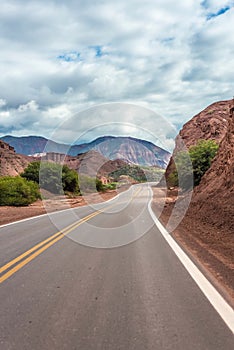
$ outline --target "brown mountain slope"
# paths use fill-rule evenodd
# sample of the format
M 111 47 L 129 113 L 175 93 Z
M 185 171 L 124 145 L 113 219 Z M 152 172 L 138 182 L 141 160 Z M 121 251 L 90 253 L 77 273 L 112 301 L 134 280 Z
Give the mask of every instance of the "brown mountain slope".
M 15 152 L 14 148 L 10 146 L 6 143 L 0 140 L 0 176 L 5 176 L 9 175 L 12 176 L 16 176 L 20 174 L 32 159 L 31 157 L 26 156 L 15 153 Z
M 174 170 L 175 166 L 173 161 L 173 157 L 186 146 L 188 148 L 192 145 L 196 144 L 198 140 L 203 139 L 207 140 L 210 139 L 216 140 L 217 143 L 220 143 L 227 131 L 228 125 L 230 100 L 213 103 L 198 114 L 185 124 L 176 139 L 175 146 L 172 157 L 166 170 L 165 176 L 167 180 L 167 176 Z
M 234 100 L 230 102 L 230 113 L 227 119 L 228 123 L 225 134 L 220 144 L 218 153 L 212 163 L 210 168 L 203 177 L 199 186 L 194 190 L 193 203 L 192 201 L 194 213 L 202 219 L 214 225 L 219 229 L 221 228 L 234 233 Z
M 95 150 L 91 150 L 87 152 L 80 154 L 76 156 L 71 156 L 58 153 L 49 152 L 41 158 L 44 160 L 66 164 L 70 168 L 75 170 L 82 174 L 90 176 L 96 176 L 100 177 L 102 176 L 106 176 L 110 173 L 123 167 L 129 164 L 120 159 L 110 160 L 102 155 L 102 154 Z
M 180 134 L 187 146 L 195 144 L 199 138 L 208 139 L 215 139 L 219 144 L 219 150 L 211 165 L 210 169 L 204 175 L 200 184 L 194 189 L 191 202 L 186 215 L 180 213 L 179 208 L 181 203 L 183 203 L 183 196 L 179 196 L 177 201 L 177 190 L 168 190 L 168 197 L 160 219 L 165 225 L 171 216 L 172 211 L 178 207 L 177 215 L 182 221 L 174 230 L 173 235 L 193 256 L 200 265 L 202 269 L 205 267 L 205 271 L 213 282 L 234 306 L 234 277 L 233 272 L 234 266 L 233 262 L 234 250 L 234 100 L 214 103 L 196 116 L 189 122 L 185 125 Z M 174 153 L 175 154 L 180 149 L 180 145 L 178 141 Z M 167 170 L 167 176 L 172 168 L 172 163 Z M 202 124 L 199 123 L 202 117 Z
M 107 175 L 111 172 L 116 170 L 128 164 L 122 160 L 110 160 L 98 152 L 94 150 L 90 150 L 90 151 L 83 154 L 80 154 L 75 157 L 66 156 L 64 163 L 68 165 L 69 167 L 74 169 L 78 171 L 79 173 L 84 174 L 90 176 L 98 176 L 98 177 Z

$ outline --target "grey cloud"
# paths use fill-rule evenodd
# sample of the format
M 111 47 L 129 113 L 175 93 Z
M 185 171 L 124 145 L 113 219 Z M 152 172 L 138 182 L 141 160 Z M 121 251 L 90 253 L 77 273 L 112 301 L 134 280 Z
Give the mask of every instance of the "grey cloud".
M 230 24 L 233 20 L 234 15 L 232 10 L 216 19 L 215 24 L 206 20 L 205 14 L 207 10 L 192 0 L 175 2 L 171 0 L 149 1 L 103 1 L 99 2 L 89 1 L 24 1 L 23 7 L 18 1 L 3 1 L 1 5 L 0 24 L 1 31 L 0 42 L 2 48 L 0 62 L 0 99 L 6 100 L 6 105 L 2 107 L 11 114 L 7 122 L 0 118 L 0 127 L 12 133 L 35 133 L 47 136 L 63 119 L 96 104 L 116 101 L 140 103 L 165 116 L 173 123 L 180 125 L 201 109 L 214 100 L 230 98 L 233 94 L 233 80 L 232 75 L 234 42 Z M 79 52 L 81 59 L 68 62 L 58 59 L 58 55 L 63 55 L 73 51 Z M 18 106 L 26 104 L 33 100 L 37 103 L 39 109 L 32 111 L 27 110 L 19 115 Z M 152 118 L 146 117 L 140 122 L 146 124 L 149 129 L 153 128 Z M 94 46 L 101 46 L 106 55 L 97 56 Z M 79 124 L 87 129 L 88 121 L 79 120 Z M 205 6 L 211 10 L 211 4 L 207 1 Z

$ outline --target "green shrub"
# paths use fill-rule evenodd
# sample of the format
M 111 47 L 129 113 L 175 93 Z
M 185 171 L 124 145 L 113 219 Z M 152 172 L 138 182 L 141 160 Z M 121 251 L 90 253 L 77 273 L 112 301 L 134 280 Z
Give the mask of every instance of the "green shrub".
M 62 178 L 63 190 L 67 192 L 70 192 L 78 194 L 79 193 L 78 178 L 78 173 L 74 170 L 69 168 L 68 166 L 64 165 L 62 169 Z
M 94 177 L 90 177 L 86 175 L 80 175 L 79 178 L 79 187 L 82 195 L 83 192 L 83 194 L 87 192 L 88 193 L 92 193 L 98 191 L 98 192 L 107 190 L 106 189 L 106 185 L 104 185 L 100 179 Z
M 21 177 L 26 178 L 28 180 L 33 181 L 39 184 L 39 178 L 40 168 L 41 162 L 39 161 L 34 162 L 30 163 L 21 175 Z
M 217 143 L 213 140 L 200 140 L 195 146 L 191 146 L 189 149 L 189 154 L 193 165 L 194 181 L 194 185 L 197 186 L 200 182 L 202 177 L 205 173 L 210 167 L 211 163 L 217 152 L 219 147 Z
M 136 165 L 127 165 L 123 167 L 110 173 L 109 176 L 113 178 L 115 180 L 113 181 L 118 181 L 120 178 L 120 176 L 125 175 L 130 177 L 134 179 L 135 181 L 140 182 L 145 182 L 147 181 L 146 176 L 144 172 L 144 170 L 142 170 L 142 168 Z
M 205 173 L 210 167 L 212 160 L 215 156 L 218 150 L 218 144 L 213 140 L 199 140 L 197 144 L 190 147 L 188 152 L 180 152 L 176 155 L 174 160 L 176 166 L 176 170 L 171 173 L 168 177 L 167 183 L 171 186 L 179 186 L 183 189 L 186 190 L 190 189 L 193 185 L 198 186 L 202 178 Z
M 115 182 L 111 182 L 113 183 L 109 183 L 105 185 L 104 184 L 105 189 L 110 190 L 115 190 L 117 187 L 117 183 Z
M 79 186 L 81 193 L 81 194 L 90 193 L 96 192 L 96 179 L 82 174 L 83 175 L 79 175 Z
M 174 173 L 174 177 L 177 182 L 178 186 L 185 190 L 189 189 L 189 188 L 193 187 L 193 169 L 191 160 L 189 152 L 180 152 L 176 155 L 175 159 L 176 169 L 177 169 Z
M 167 184 L 170 186 L 175 187 L 179 185 L 178 177 L 178 173 L 177 170 L 175 170 L 169 174 L 167 180 Z
M 16 177 L 12 177 L 8 176 L 9 177 L 4 177 L 0 178 L 0 205 L 3 206 L 5 205 L 10 206 L 27 206 L 35 201 L 40 198 L 40 195 L 38 186 L 35 182 L 29 181 L 20 177 L 20 176 Z
M 106 184 L 105 186 L 100 179 L 96 178 L 96 188 L 98 192 L 105 191 L 106 187 L 105 188 Z
M 31 180 L 37 182 L 40 186 L 40 187 L 49 191 L 56 194 L 60 194 L 64 191 L 78 194 L 79 192 L 78 179 L 78 175 L 76 171 L 71 169 L 67 166 L 49 162 L 42 162 L 38 161 L 30 163 L 21 176 L 27 179 L 27 180 Z

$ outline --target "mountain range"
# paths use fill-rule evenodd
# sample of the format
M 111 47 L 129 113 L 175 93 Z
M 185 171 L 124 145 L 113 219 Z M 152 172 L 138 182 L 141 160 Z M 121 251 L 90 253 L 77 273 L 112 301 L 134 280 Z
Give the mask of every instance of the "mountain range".
M 51 152 L 65 154 L 72 156 L 85 153 L 91 150 L 94 150 L 98 152 L 106 158 L 113 160 L 119 159 L 131 164 L 136 164 L 144 166 L 156 166 L 162 168 L 166 168 L 167 165 L 171 156 L 169 152 L 159 147 L 148 141 L 130 137 L 122 137 L 106 136 L 100 137 L 88 143 L 70 145 L 56 142 L 40 136 L 31 136 L 17 137 L 8 135 L 0 138 L 3 141 L 14 147 L 15 151 L 20 154 L 33 156 Z

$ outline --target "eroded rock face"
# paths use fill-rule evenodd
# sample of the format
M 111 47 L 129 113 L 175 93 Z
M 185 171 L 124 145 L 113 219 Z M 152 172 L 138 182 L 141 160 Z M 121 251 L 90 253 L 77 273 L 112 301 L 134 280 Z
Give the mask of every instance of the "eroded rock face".
M 86 153 L 75 156 L 77 157 L 65 156 L 64 162 L 68 167 L 77 171 L 81 174 L 84 174 L 88 176 L 97 176 L 99 177 L 106 176 L 113 171 L 117 170 L 127 165 L 127 163 L 120 159 L 114 160 L 113 161 L 105 157 L 97 151 L 92 150 Z
M 193 206 L 199 216 L 220 228 L 225 228 L 234 232 L 234 101 L 231 101 L 230 106 L 230 113 L 228 119 L 227 117 L 228 123 L 225 135 L 221 141 L 218 152 L 212 163 L 210 168 L 203 177 L 199 186 L 194 189 Z
M 210 139 L 214 140 L 219 144 L 223 139 L 227 132 L 229 123 L 229 109 L 231 100 L 227 100 L 213 103 L 198 114 L 185 124 L 176 139 L 175 146 L 172 157 L 167 167 L 165 176 L 167 180 L 169 175 L 175 168 L 173 157 L 180 151 L 184 149 L 184 146 L 189 147 L 196 144 L 200 139 L 206 140 Z
M 0 176 L 5 176 L 9 175 L 12 176 L 16 176 L 23 172 L 23 171 L 28 164 L 28 163 L 33 160 L 29 157 L 17 154 L 14 149 L 14 148 L 9 145 L 6 143 L 0 140 Z
M 187 147 L 196 144 L 199 139 L 214 139 L 219 145 L 219 150 L 211 165 L 210 169 L 205 173 L 199 185 L 194 188 L 193 195 L 189 210 L 186 215 L 188 218 L 208 224 L 217 229 L 220 234 L 234 232 L 234 100 L 229 100 L 215 103 L 210 106 L 186 123 L 180 133 L 181 138 L 183 139 Z M 166 171 L 167 177 L 173 169 L 173 162 L 171 161 Z M 177 141 L 176 147 L 173 154 L 175 154 L 180 150 L 181 144 Z

